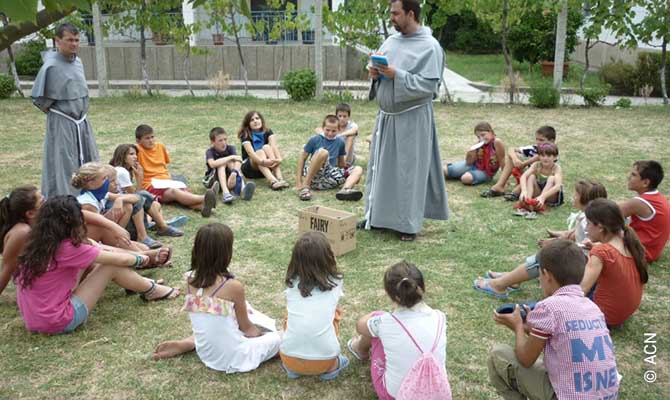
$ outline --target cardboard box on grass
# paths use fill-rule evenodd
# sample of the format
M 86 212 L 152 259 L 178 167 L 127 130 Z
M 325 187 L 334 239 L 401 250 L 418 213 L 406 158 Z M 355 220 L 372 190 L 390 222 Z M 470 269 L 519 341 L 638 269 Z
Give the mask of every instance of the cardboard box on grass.
M 356 234 L 356 216 L 351 213 L 331 208 L 320 206 L 310 206 L 299 211 L 299 233 L 310 231 L 315 231 L 322 232 L 330 242 L 332 250 L 335 256 L 339 256 L 355 249 L 356 245 L 355 232 Z

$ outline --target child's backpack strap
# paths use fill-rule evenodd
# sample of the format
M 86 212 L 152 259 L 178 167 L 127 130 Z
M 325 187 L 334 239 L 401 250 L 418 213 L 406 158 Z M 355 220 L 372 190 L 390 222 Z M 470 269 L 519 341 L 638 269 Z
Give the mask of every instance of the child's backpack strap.
M 405 326 L 396 316 L 391 313 L 391 317 L 397 322 L 406 333 L 420 352 L 423 354 L 424 352 L 423 350 Z M 434 343 L 432 347 L 430 352 L 433 353 L 437 347 L 443 328 L 443 320 L 442 315 L 438 312 L 439 319 L 438 324 L 438 328 Z

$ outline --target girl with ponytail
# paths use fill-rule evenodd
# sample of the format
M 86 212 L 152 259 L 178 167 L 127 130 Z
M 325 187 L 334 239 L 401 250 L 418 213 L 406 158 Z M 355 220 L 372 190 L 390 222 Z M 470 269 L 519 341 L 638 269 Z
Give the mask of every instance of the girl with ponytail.
M 384 289 L 395 307 L 393 312 L 376 311 L 360 318 L 355 326 L 359 336 L 351 339 L 347 344 L 349 350 L 359 361 L 370 360 L 371 376 L 373 386 L 380 400 L 396 399 L 405 383 L 405 379 L 422 356 L 422 352 L 431 352 L 445 374 L 447 337 L 446 330 L 446 317 L 443 312 L 429 307 L 424 301 L 425 285 L 422 273 L 414 264 L 403 261 L 388 268 L 384 275 Z M 426 395 L 430 398 L 451 398 L 449 393 L 440 394 L 425 387 L 421 395 Z
M 645 257 L 645 251 L 636 234 L 630 227 L 626 226 L 623 216 L 617 204 L 610 200 L 602 199 L 596 199 L 589 203 L 585 211 L 587 222 L 586 231 L 589 238 L 594 244 L 590 251 L 589 258 L 581 285 L 585 293 L 593 292 L 593 300 L 600 308 L 604 315 L 608 326 L 614 327 L 623 324 L 639 307 L 642 298 L 643 286 L 648 280 L 647 263 Z
M 21 254 L 29 236 L 31 229 L 40 206 L 43 201 L 43 197 L 35 186 L 29 185 L 15 188 L 7 197 L 0 200 L 0 254 L 2 254 L 2 268 L 0 272 L 0 294 L 2 293 L 17 268 L 19 255 Z

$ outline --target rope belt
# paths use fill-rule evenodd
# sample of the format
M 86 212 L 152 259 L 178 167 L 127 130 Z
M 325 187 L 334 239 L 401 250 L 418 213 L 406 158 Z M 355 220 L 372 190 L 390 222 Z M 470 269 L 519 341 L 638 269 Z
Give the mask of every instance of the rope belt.
M 62 112 L 56 109 L 50 108 L 49 112 L 59 115 L 74 123 L 77 129 L 78 152 L 79 160 L 79 166 L 84 164 L 83 152 L 81 132 L 81 124 L 84 123 L 87 117 L 86 113 L 81 119 L 77 120 Z

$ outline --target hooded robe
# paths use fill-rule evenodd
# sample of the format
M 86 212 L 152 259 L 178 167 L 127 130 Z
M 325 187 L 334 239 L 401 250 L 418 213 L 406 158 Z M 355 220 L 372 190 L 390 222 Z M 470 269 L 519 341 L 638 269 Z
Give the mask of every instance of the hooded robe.
M 418 233 L 421 229 L 424 218 L 444 220 L 448 219 L 448 207 L 432 104 L 432 100 L 437 97 L 444 66 L 444 54 L 440 45 L 432 36 L 429 28 L 421 27 L 415 32 L 408 35 L 397 33 L 389 37 L 382 45 L 379 52 L 386 55 L 391 66 L 396 67 L 395 79 L 380 79 L 373 82 L 370 92 L 370 100 L 376 98 L 380 109 L 376 119 L 367 171 L 365 216 L 367 221 L 366 228 L 374 227 L 391 229 L 399 232 L 413 234 Z
M 46 134 L 43 148 L 41 190 L 45 198 L 57 195 L 77 194 L 76 190 L 70 186 L 70 178 L 84 162 L 98 161 L 99 157 L 93 130 L 86 116 L 89 108 L 89 95 L 82 63 L 78 56 L 68 59 L 57 51 L 47 51 L 42 54 L 43 64 L 35 80 L 31 95 L 35 106 L 47 113 Z

